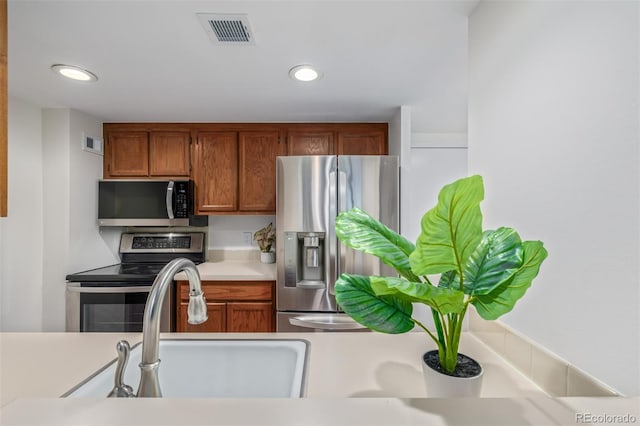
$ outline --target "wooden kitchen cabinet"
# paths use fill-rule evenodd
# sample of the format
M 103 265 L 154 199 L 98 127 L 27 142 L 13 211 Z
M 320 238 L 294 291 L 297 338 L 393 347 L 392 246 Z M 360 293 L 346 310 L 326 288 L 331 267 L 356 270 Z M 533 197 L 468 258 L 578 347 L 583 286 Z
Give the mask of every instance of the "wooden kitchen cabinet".
M 196 198 L 196 214 L 205 214 L 219 212 L 232 212 L 237 210 L 238 184 L 238 169 L 238 136 L 237 132 L 203 132 L 198 134 L 196 143 L 193 179 L 195 184 Z
M 334 151 L 334 132 L 326 130 L 316 130 L 311 128 L 307 129 L 298 129 L 289 131 L 287 137 L 287 155 L 293 156 L 304 155 L 331 155 Z
M 384 155 L 388 153 L 388 124 L 382 123 L 104 123 L 105 153 L 103 178 L 189 178 L 194 181 L 195 195 L 195 215 L 218 215 L 275 214 L 276 200 L 276 157 L 290 155 Z
M 156 131 L 121 129 L 105 126 L 104 178 L 189 177 L 191 164 L 190 145 L 191 138 L 189 131 Z
M 345 130 L 337 132 L 337 144 L 336 155 L 386 155 L 388 151 L 387 144 L 387 131 L 382 129 L 374 129 Z
M 178 281 L 178 311 L 176 315 L 178 332 L 271 332 L 275 331 L 274 293 L 275 289 L 275 282 L 271 281 L 203 281 L 202 285 L 207 303 L 209 318 L 208 322 L 198 325 L 192 325 L 187 322 L 187 309 L 189 297 L 189 288 L 188 281 Z
M 314 124 L 291 125 L 287 128 L 287 155 L 386 155 L 388 151 L 388 143 L 387 139 L 388 127 L 387 123 L 320 123 Z
M 231 302 L 227 304 L 227 332 L 271 332 L 275 331 L 273 324 L 273 302 Z
M 286 154 L 286 144 L 278 127 L 272 129 L 222 132 L 198 132 L 196 145 L 193 177 L 196 189 L 196 214 L 230 214 L 234 213 L 269 214 L 275 213 L 276 167 L 275 157 Z
M 177 323 L 177 331 L 184 332 L 225 332 L 227 327 L 226 316 L 226 304 L 222 302 L 207 302 L 207 310 L 208 320 L 204 323 L 195 325 L 188 323 L 187 311 L 188 307 L 188 302 L 180 301 L 179 315 Z
M 188 177 L 190 173 L 191 160 L 190 153 L 190 142 L 191 138 L 189 132 L 163 132 L 156 131 L 150 132 L 149 139 L 149 175 L 154 177 L 159 176 L 181 176 Z
M 112 132 L 108 133 L 105 143 L 104 162 L 104 172 L 105 178 L 132 177 L 147 177 L 149 174 L 149 154 L 148 133 L 143 131 L 125 131 L 123 132 Z
M 239 182 L 239 211 L 258 212 L 270 213 L 275 212 L 276 196 L 276 157 L 287 154 L 286 144 L 281 135 L 279 130 L 275 130 L 239 132 L 239 162 L 238 166 Z

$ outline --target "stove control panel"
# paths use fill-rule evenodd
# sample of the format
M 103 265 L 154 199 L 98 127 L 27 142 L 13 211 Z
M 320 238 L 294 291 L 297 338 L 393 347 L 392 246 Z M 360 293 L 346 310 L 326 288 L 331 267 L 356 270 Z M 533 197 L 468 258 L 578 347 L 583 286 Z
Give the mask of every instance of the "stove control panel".
M 179 249 L 188 249 L 191 245 L 191 237 L 189 236 L 172 237 L 160 236 L 142 236 L 133 238 L 132 249 Z
M 186 233 L 122 233 L 119 253 L 131 255 L 139 254 L 172 253 L 204 253 L 204 233 L 196 232 L 188 232 Z

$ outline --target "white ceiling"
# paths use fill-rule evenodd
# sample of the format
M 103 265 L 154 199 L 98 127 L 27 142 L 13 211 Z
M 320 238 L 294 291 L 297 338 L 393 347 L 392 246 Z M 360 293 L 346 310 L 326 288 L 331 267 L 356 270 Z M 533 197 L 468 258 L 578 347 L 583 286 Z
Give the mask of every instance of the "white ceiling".
M 411 106 L 413 132 L 465 132 L 467 124 L 467 17 L 478 1 L 316 0 L 279 1 L 77 0 L 8 0 L 9 60 L 9 94 L 44 107 L 65 107 L 82 111 L 109 122 L 143 121 L 204 122 L 388 121 L 400 105 Z M 247 13 L 255 40 L 255 46 L 217 46 L 213 44 L 197 18 L 196 13 Z M 56 63 L 78 65 L 98 74 L 98 82 L 91 84 L 68 81 L 54 74 L 49 67 Z M 292 81 L 287 75 L 291 66 L 312 62 L 325 73 L 321 80 L 307 84 Z

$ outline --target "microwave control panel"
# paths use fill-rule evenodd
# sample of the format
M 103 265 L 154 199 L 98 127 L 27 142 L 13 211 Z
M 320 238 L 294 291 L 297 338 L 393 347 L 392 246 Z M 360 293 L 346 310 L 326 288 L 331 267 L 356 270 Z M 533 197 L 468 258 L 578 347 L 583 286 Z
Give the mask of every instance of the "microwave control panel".
M 174 192 L 175 190 L 174 218 L 188 218 L 189 216 L 188 198 L 189 190 L 189 186 L 188 182 L 176 182 Z

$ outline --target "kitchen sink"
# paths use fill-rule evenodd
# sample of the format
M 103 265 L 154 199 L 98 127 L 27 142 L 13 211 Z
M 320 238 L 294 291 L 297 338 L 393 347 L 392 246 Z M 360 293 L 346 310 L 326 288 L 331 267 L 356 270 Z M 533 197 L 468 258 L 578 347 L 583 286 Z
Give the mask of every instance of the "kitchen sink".
M 194 339 L 161 339 L 159 349 L 160 360 L 159 379 L 163 397 L 188 398 L 261 398 L 265 397 L 298 398 L 303 396 L 309 347 L 309 342 L 301 339 L 256 339 L 238 340 L 210 339 L 206 340 Z M 115 359 L 61 397 L 82 397 L 95 398 L 106 397 L 113 387 L 116 367 Z M 130 357 L 124 376 L 124 383 L 128 384 L 136 393 L 140 378 L 140 369 L 138 365 L 141 360 L 142 344 L 138 343 L 131 348 Z

